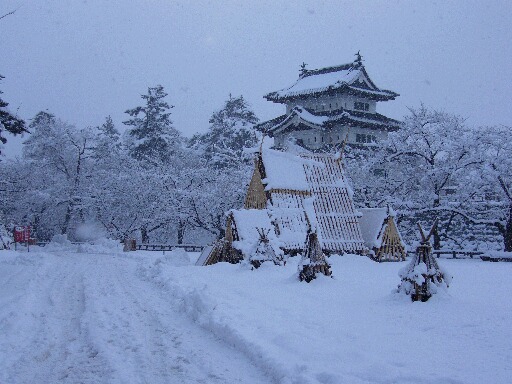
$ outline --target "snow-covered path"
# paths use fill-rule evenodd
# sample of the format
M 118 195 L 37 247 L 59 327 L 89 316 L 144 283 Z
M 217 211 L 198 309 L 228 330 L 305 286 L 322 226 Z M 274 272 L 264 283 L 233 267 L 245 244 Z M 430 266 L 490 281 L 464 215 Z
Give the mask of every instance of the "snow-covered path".
M 140 277 L 137 260 L 123 255 L 89 254 L 62 252 L 31 253 L 0 260 L 0 383 L 234 383 L 239 382 L 262 383 L 269 381 L 244 356 L 193 323 L 174 308 L 176 301 L 166 295 L 170 294 Z

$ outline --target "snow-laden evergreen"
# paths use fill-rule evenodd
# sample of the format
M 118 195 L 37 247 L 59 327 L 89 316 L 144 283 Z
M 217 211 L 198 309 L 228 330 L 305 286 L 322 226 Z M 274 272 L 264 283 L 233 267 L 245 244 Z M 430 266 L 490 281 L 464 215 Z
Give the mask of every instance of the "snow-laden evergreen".
M 233 165 L 233 161 L 241 161 L 245 158 L 244 154 L 244 150 L 256 146 L 258 142 L 258 137 L 253 127 L 259 120 L 258 119 L 247 102 L 242 96 L 236 97 L 230 95 L 221 109 L 213 113 L 209 121 L 210 125 L 207 133 L 199 135 L 195 135 L 192 139 L 190 144 L 193 148 L 198 149 L 211 165 L 222 168 L 226 167 L 229 168 Z
M 133 139 L 129 146 L 130 155 L 136 159 L 154 165 L 167 163 L 180 147 L 182 141 L 181 134 L 173 126 L 170 117 L 172 108 L 165 99 L 167 94 L 161 85 L 148 88 L 147 94 L 140 95 L 145 104 L 125 111 L 131 118 L 122 123 L 130 127 L 129 134 Z
M 14 114 L 7 108 L 9 104 L 0 97 L 0 156 L 2 155 L 2 151 L 3 145 L 5 145 L 7 141 L 5 135 L 6 131 L 9 134 L 15 135 L 27 132 L 25 125 L 25 122 L 14 113 Z M 4 78 L 1 74 L 0 76 L 0 81 Z M 0 89 L 0 94 L 1 96 L 3 92 Z

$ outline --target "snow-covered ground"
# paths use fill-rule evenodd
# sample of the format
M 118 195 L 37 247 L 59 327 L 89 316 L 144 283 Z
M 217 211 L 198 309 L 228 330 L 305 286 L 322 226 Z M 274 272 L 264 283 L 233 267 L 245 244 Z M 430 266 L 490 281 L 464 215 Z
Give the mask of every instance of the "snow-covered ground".
M 398 271 L 405 263 L 377 263 L 360 256 L 330 257 L 334 279 L 322 277 L 309 284 L 296 281 L 297 259 L 290 259 L 285 267 L 265 266 L 253 272 L 243 266 L 223 263 L 207 267 L 192 266 L 196 256 L 178 252 L 139 252 L 123 253 L 106 245 L 91 247 L 33 247 L 30 252 L 0 251 L 0 383 L 216 383 L 410 383 L 509 383 L 512 376 L 512 305 L 510 300 L 512 263 L 493 263 L 476 260 L 441 260 L 441 265 L 454 276 L 451 287 L 425 303 L 412 303 L 408 298 L 390 293 L 399 284 Z

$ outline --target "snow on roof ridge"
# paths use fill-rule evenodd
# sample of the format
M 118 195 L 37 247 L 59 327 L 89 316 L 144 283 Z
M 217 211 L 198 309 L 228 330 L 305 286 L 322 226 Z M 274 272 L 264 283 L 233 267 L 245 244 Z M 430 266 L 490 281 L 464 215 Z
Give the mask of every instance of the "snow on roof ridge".
M 344 70 L 359 69 L 359 68 L 355 62 L 352 62 L 348 63 L 339 65 L 331 66 L 315 69 L 309 70 L 311 69 L 306 69 L 303 76 L 315 75 L 318 74 L 335 72 L 337 71 Z
M 351 63 L 309 70 L 310 69 L 304 69 L 297 80 L 290 86 L 276 91 L 271 92 L 265 95 L 265 98 L 277 102 L 281 99 L 292 98 L 298 96 L 303 96 L 342 88 L 346 86 L 350 89 L 392 99 L 400 95 L 390 90 L 381 89 L 371 80 L 363 64 L 359 61 L 355 61 Z M 368 82 L 370 87 L 363 87 L 357 86 L 357 81 L 362 74 Z
M 329 89 L 335 89 L 354 82 L 359 76 L 361 72 L 361 68 L 350 68 L 327 72 L 320 72 L 301 77 L 291 86 L 271 93 L 279 97 L 287 97 L 325 91 Z M 338 76 L 330 76 L 335 78 L 331 79 L 324 75 L 335 74 Z M 311 78 L 315 78 L 317 82 L 324 80 L 324 82 L 319 84 L 314 84 L 315 80 Z M 302 88 L 299 87 L 300 83 L 303 84 Z M 298 87 L 297 91 L 292 89 Z
M 264 190 L 279 189 L 286 189 L 300 191 L 309 191 L 309 186 L 307 182 L 303 168 L 303 161 L 301 157 L 287 152 L 264 148 L 262 151 L 262 157 L 265 169 L 266 177 L 262 180 L 266 185 Z
M 388 216 L 388 208 L 382 207 L 377 208 L 360 208 L 358 209 L 362 214 L 359 221 L 362 236 L 366 245 L 371 248 L 374 247 L 380 247 L 379 238 L 384 221 Z

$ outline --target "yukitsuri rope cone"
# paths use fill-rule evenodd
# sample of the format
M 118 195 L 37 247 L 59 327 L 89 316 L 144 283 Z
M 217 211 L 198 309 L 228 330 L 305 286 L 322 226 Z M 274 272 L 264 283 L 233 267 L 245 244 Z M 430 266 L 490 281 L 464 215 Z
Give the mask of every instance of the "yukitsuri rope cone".
M 250 257 L 250 262 L 253 268 L 256 269 L 260 267 L 265 261 L 272 261 L 276 265 L 282 265 L 283 261 L 282 257 L 277 255 L 272 246 L 268 237 L 270 231 L 269 229 L 265 230 L 264 228 L 256 228 L 259 235 L 259 239 L 256 248 L 254 252 Z
M 432 248 L 430 244 L 430 239 L 437 225 L 437 220 L 432 227 L 428 235 L 426 236 L 420 224 L 418 225 L 422 240 L 416 251 L 409 265 L 402 269 L 399 273 L 402 281 L 398 288 L 398 292 L 404 293 L 411 296 L 412 301 L 419 301 L 426 302 L 432 295 L 436 293 L 439 287 L 448 287 L 452 277 L 440 268 L 432 253 Z
M 331 276 L 332 274 L 330 266 L 327 262 L 321 246 L 316 232 L 309 231 L 307 238 L 304 253 L 299 268 L 302 266 L 302 270 L 299 270 L 299 281 L 303 281 L 310 282 L 315 279 L 317 273 L 321 273 L 326 276 Z

